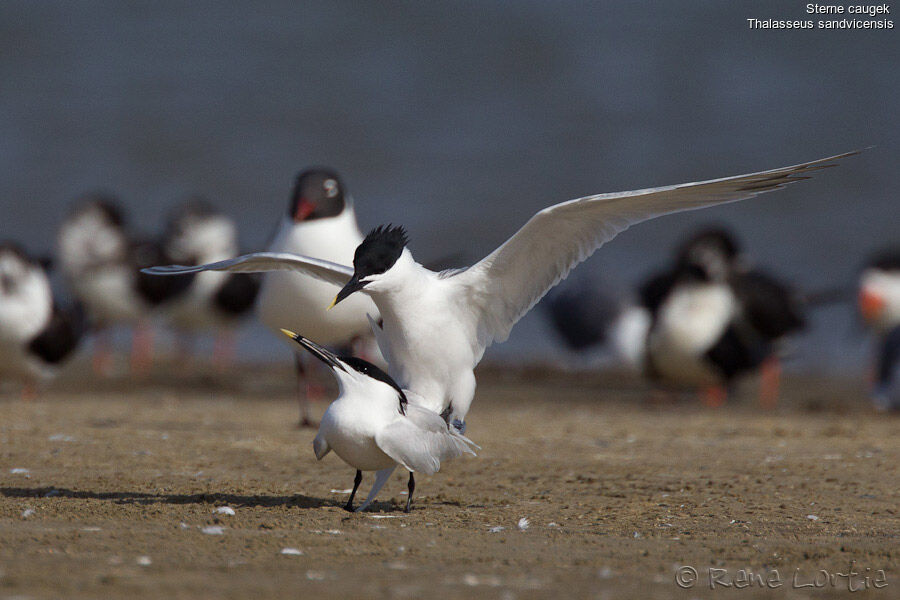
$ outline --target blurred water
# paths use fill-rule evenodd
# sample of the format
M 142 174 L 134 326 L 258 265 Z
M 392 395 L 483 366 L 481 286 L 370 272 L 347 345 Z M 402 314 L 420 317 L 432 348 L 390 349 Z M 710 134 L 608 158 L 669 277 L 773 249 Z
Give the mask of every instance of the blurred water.
M 215 2 L 124 2 L 4 1 L 0 11 L 0 237 L 21 238 L 32 251 L 47 251 L 70 199 L 98 186 L 120 192 L 135 221 L 148 230 L 159 226 L 167 208 L 192 191 L 205 193 L 240 220 L 245 248 L 261 249 L 285 204 L 293 175 L 309 163 L 332 165 L 343 173 L 365 228 L 386 221 L 403 222 L 411 232 L 413 252 L 424 259 L 454 252 L 462 243 L 473 260 L 490 251 L 542 206 L 586 194 L 675 183 L 785 165 L 874 144 L 877 148 L 813 180 L 751 202 L 656 220 L 621 235 L 584 266 L 630 284 L 664 261 L 667 248 L 695 225 L 717 221 L 735 227 L 751 254 L 801 286 L 816 287 L 851 281 L 870 250 L 900 239 L 898 216 L 898 108 L 900 45 L 896 31 L 750 31 L 746 17 L 803 18 L 803 4 L 779 1 L 598 3 L 587 8 L 582 2 L 262 2 L 240 6 Z M 819 313 L 798 351 L 799 362 L 829 367 L 858 364 L 864 346 L 853 332 L 852 309 L 844 306 Z M 493 358 L 554 357 L 556 349 L 540 316 L 532 314 L 515 329 L 509 342 L 490 351 Z M 245 352 L 281 356 L 268 338 L 249 335 Z

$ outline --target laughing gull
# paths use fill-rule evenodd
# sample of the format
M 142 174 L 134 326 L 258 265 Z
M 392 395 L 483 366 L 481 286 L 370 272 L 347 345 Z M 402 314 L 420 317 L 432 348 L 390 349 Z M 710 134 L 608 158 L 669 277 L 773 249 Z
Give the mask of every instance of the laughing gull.
M 873 400 L 877 408 L 883 410 L 900 410 L 900 248 L 883 251 L 869 261 L 864 269 L 860 278 L 858 298 L 859 311 L 865 323 L 877 336 L 877 352 L 875 372 L 875 386 L 873 390 Z
M 900 248 L 881 252 L 870 260 L 860 276 L 858 300 L 860 314 L 868 327 L 881 336 L 900 324 Z

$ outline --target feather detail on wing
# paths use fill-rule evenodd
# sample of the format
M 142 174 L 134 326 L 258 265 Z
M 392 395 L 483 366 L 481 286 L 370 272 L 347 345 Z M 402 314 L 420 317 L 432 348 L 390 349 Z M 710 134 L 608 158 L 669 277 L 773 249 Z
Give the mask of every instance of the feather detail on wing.
M 344 285 L 353 276 L 353 268 L 328 261 L 305 256 L 287 253 L 260 252 L 212 263 L 195 266 L 184 266 L 178 265 L 160 266 L 143 269 L 144 273 L 155 275 L 175 275 L 205 271 L 251 272 L 290 271 L 301 273 L 340 287 Z
M 419 472 L 431 475 L 439 470 L 442 462 L 468 454 L 475 455 L 474 449 L 479 448 L 471 440 L 451 430 L 439 415 L 429 410 L 413 404 L 407 404 L 407 417 L 399 419 L 376 434 L 375 441 L 379 448 L 410 471 Z
M 451 276 L 459 286 L 469 305 L 477 309 L 475 328 L 481 352 L 494 341 L 505 341 L 513 325 L 576 266 L 604 244 L 632 225 L 663 215 L 746 199 L 807 178 L 811 172 L 833 166 L 834 161 L 858 153 L 851 152 L 797 165 L 720 179 L 640 190 L 603 194 L 576 199 L 549 207 L 537 213 L 513 236 L 488 256 L 468 269 Z

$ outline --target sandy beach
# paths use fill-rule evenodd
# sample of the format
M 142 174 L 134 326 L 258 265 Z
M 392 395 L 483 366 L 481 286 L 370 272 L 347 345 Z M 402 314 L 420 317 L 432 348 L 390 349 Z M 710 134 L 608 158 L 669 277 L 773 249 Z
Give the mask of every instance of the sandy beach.
M 420 476 L 411 514 L 403 514 L 406 475 L 397 472 L 369 513 L 349 514 L 343 510 L 354 472 L 332 454 L 317 464 L 310 447 L 314 431 L 297 429 L 290 370 L 246 367 L 221 377 L 207 373 L 166 383 L 162 368 L 142 382 L 122 378 L 97 384 L 69 374 L 31 402 L 8 393 L 0 402 L 0 598 L 146 598 L 379 597 L 520 598 L 559 597 L 623 598 L 720 597 L 736 591 L 722 586 L 741 582 L 741 568 L 761 575 L 740 597 L 837 597 L 868 583 L 873 597 L 896 598 L 900 560 L 900 419 L 871 411 L 861 382 L 789 377 L 778 409 L 760 411 L 750 385 L 727 407 L 709 410 L 693 400 L 653 401 L 642 384 L 618 375 L 567 374 L 535 369 L 482 369 L 467 434 L 482 447 L 478 457 L 449 463 L 435 477 Z M 819 588 L 825 573 L 846 573 L 855 567 L 856 578 L 833 577 Z M 368 473 L 360 491 L 365 493 L 373 478 Z

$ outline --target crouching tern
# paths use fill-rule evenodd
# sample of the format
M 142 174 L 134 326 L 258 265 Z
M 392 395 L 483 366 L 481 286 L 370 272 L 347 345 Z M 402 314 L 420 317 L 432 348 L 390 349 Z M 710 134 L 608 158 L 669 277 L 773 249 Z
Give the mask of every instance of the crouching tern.
M 440 414 L 462 432 L 476 386 L 473 370 L 490 344 L 506 340 L 514 324 L 575 267 L 629 226 L 663 215 L 745 199 L 784 187 L 857 152 L 851 152 L 787 167 L 706 181 L 584 197 L 545 208 L 532 217 L 517 233 L 479 262 L 467 268 L 434 272 L 417 263 L 408 249 L 406 232 L 400 227 L 382 226 L 369 233 L 354 253 L 353 268 L 305 256 L 282 253 L 258 253 L 196 267 L 169 266 L 149 269 L 148 273 L 168 275 L 207 270 L 250 271 L 296 270 L 341 287 L 334 304 L 359 291 L 372 298 L 383 320 L 381 326 L 369 319 L 380 349 L 388 363 L 390 375 L 402 388 L 416 393 L 425 407 Z
M 356 469 L 353 488 L 345 509 L 353 512 L 353 501 L 362 478 L 362 471 L 376 471 L 375 482 L 365 502 L 355 510 L 360 511 L 368 507 L 399 464 L 409 471 L 408 494 L 405 510 L 409 513 L 415 486 L 414 471 L 431 475 L 439 470 L 442 462 L 468 454 L 475 455 L 476 444 L 449 427 L 441 416 L 409 400 L 405 391 L 389 376 L 373 364 L 355 357 L 338 357 L 314 342 L 288 330 L 282 329 L 283 333 L 298 343 L 330 368 L 339 385 L 339 396 L 326 410 L 313 443 L 316 458 L 320 460 L 332 450 L 345 462 Z

